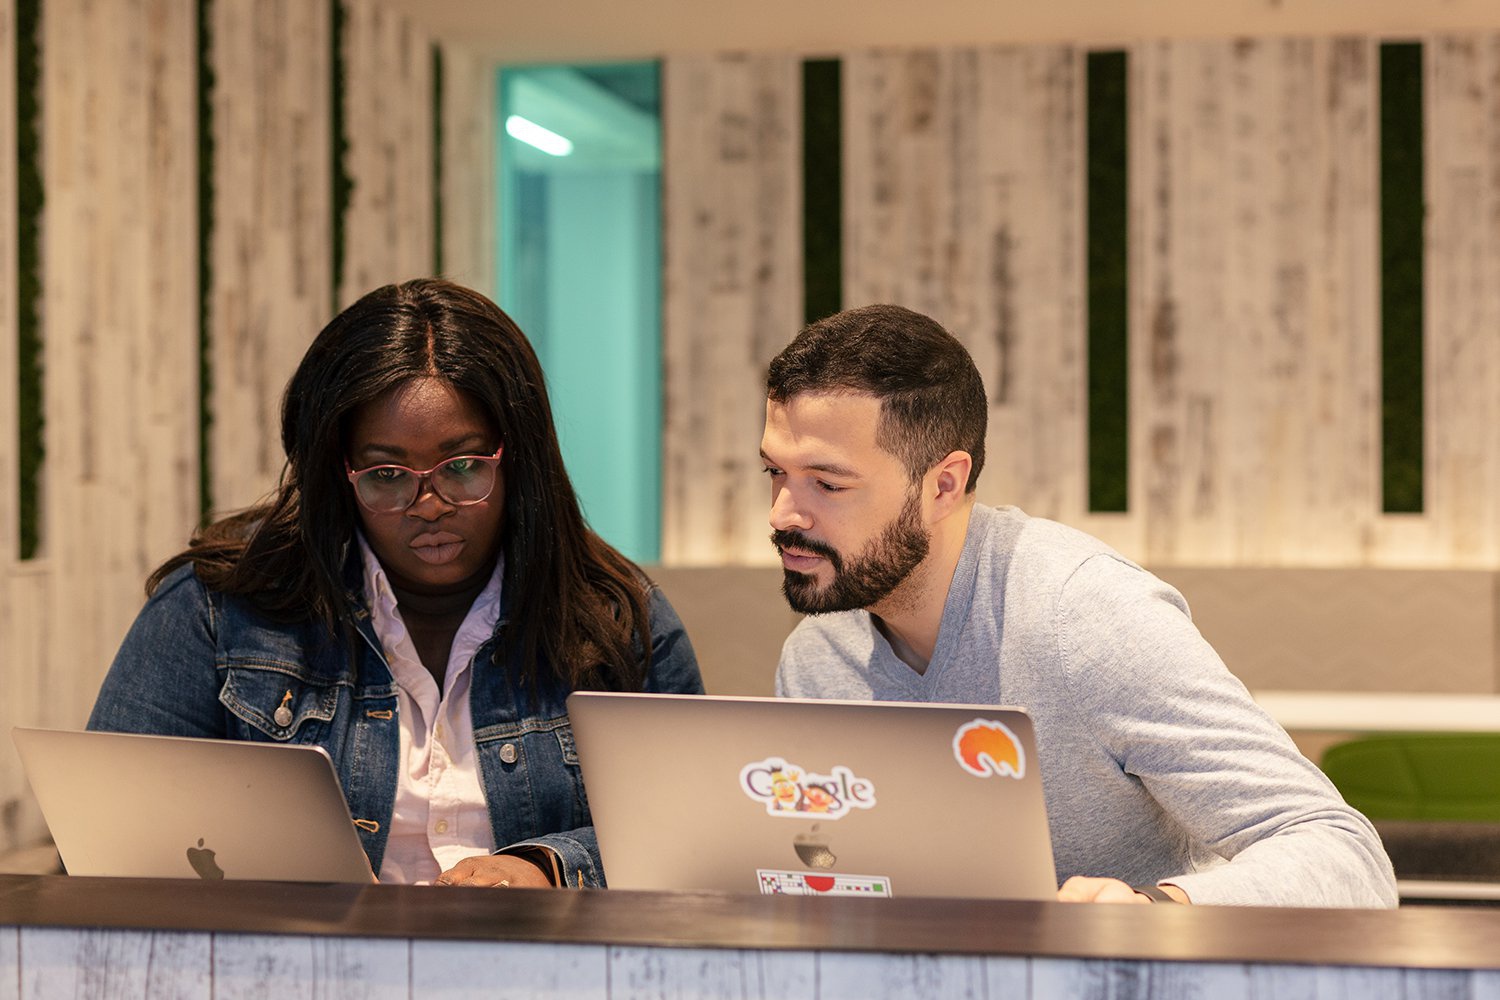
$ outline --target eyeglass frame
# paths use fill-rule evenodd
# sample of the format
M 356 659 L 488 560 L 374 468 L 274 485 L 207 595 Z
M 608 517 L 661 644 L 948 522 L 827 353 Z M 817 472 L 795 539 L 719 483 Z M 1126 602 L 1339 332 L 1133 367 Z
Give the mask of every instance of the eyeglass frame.
M 491 456 L 472 454 L 456 455 L 441 461 L 424 472 L 394 463 L 381 463 L 358 470 L 353 469 L 346 455 L 344 459 L 346 474 L 357 502 L 368 511 L 377 514 L 391 514 L 404 513 L 423 496 L 423 480 L 427 482 L 433 494 L 448 505 L 456 507 L 471 506 L 489 499 L 498 480 L 498 473 L 494 477 L 489 491 L 482 497 L 471 500 L 453 500 L 444 495 L 432 477 L 436 471 L 451 462 L 467 459 L 477 460 L 494 468 L 499 465 L 504 447 L 502 443 Z M 357 483 L 358 478 L 368 473 L 385 468 L 396 469 L 417 476 L 415 491 L 411 500 L 403 508 L 392 510 L 383 510 L 372 507 L 361 497 Z

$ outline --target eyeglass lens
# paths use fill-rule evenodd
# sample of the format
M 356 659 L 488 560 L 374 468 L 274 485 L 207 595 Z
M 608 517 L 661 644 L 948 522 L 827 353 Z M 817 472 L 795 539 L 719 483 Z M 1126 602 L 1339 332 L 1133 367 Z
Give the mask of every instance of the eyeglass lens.
M 495 481 L 495 464 L 476 457 L 463 456 L 443 462 L 428 474 L 433 488 L 439 497 L 451 504 L 459 505 L 476 503 L 486 498 L 493 489 Z M 399 466 L 378 466 L 358 473 L 354 479 L 360 500 L 371 509 L 386 512 L 404 511 L 416 500 L 423 476 Z

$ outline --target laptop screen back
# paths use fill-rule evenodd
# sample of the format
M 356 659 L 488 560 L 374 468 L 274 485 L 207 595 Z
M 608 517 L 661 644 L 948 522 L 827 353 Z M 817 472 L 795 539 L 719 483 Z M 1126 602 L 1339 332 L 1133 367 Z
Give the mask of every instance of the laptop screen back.
M 990 706 L 880 703 L 576 692 L 568 705 L 608 883 L 613 888 L 816 894 L 1054 899 L 1057 888 L 1031 722 L 1022 710 Z
M 322 748 L 174 737 L 16 728 L 12 733 L 32 787 L 68 874 L 85 875 L 369 883 L 375 881 L 328 755 Z

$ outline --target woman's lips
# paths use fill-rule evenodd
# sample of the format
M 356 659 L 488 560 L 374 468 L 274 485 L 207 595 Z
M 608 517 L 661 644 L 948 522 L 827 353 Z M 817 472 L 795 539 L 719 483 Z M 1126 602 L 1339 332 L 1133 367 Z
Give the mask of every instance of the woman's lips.
M 464 547 L 466 541 L 460 536 L 446 532 L 432 532 L 419 535 L 410 541 L 409 546 L 417 558 L 430 565 L 441 565 L 450 562 L 457 557 Z

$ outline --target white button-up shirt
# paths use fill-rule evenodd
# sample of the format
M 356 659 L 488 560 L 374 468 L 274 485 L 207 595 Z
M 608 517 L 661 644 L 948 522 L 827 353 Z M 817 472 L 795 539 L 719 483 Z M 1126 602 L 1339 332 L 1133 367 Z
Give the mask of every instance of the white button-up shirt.
M 465 857 L 491 853 L 495 846 L 473 734 L 470 700 L 473 655 L 492 634 L 499 616 L 503 559 L 498 561 L 491 579 L 473 603 L 453 640 L 442 690 L 419 658 L 402 618 L 383 567 L 361 536 L 365 588 L 374 627 L 397 685 L 398 713 L 401 763 L 392 818 L 379 876 L 381 882 L 426 884 Z

